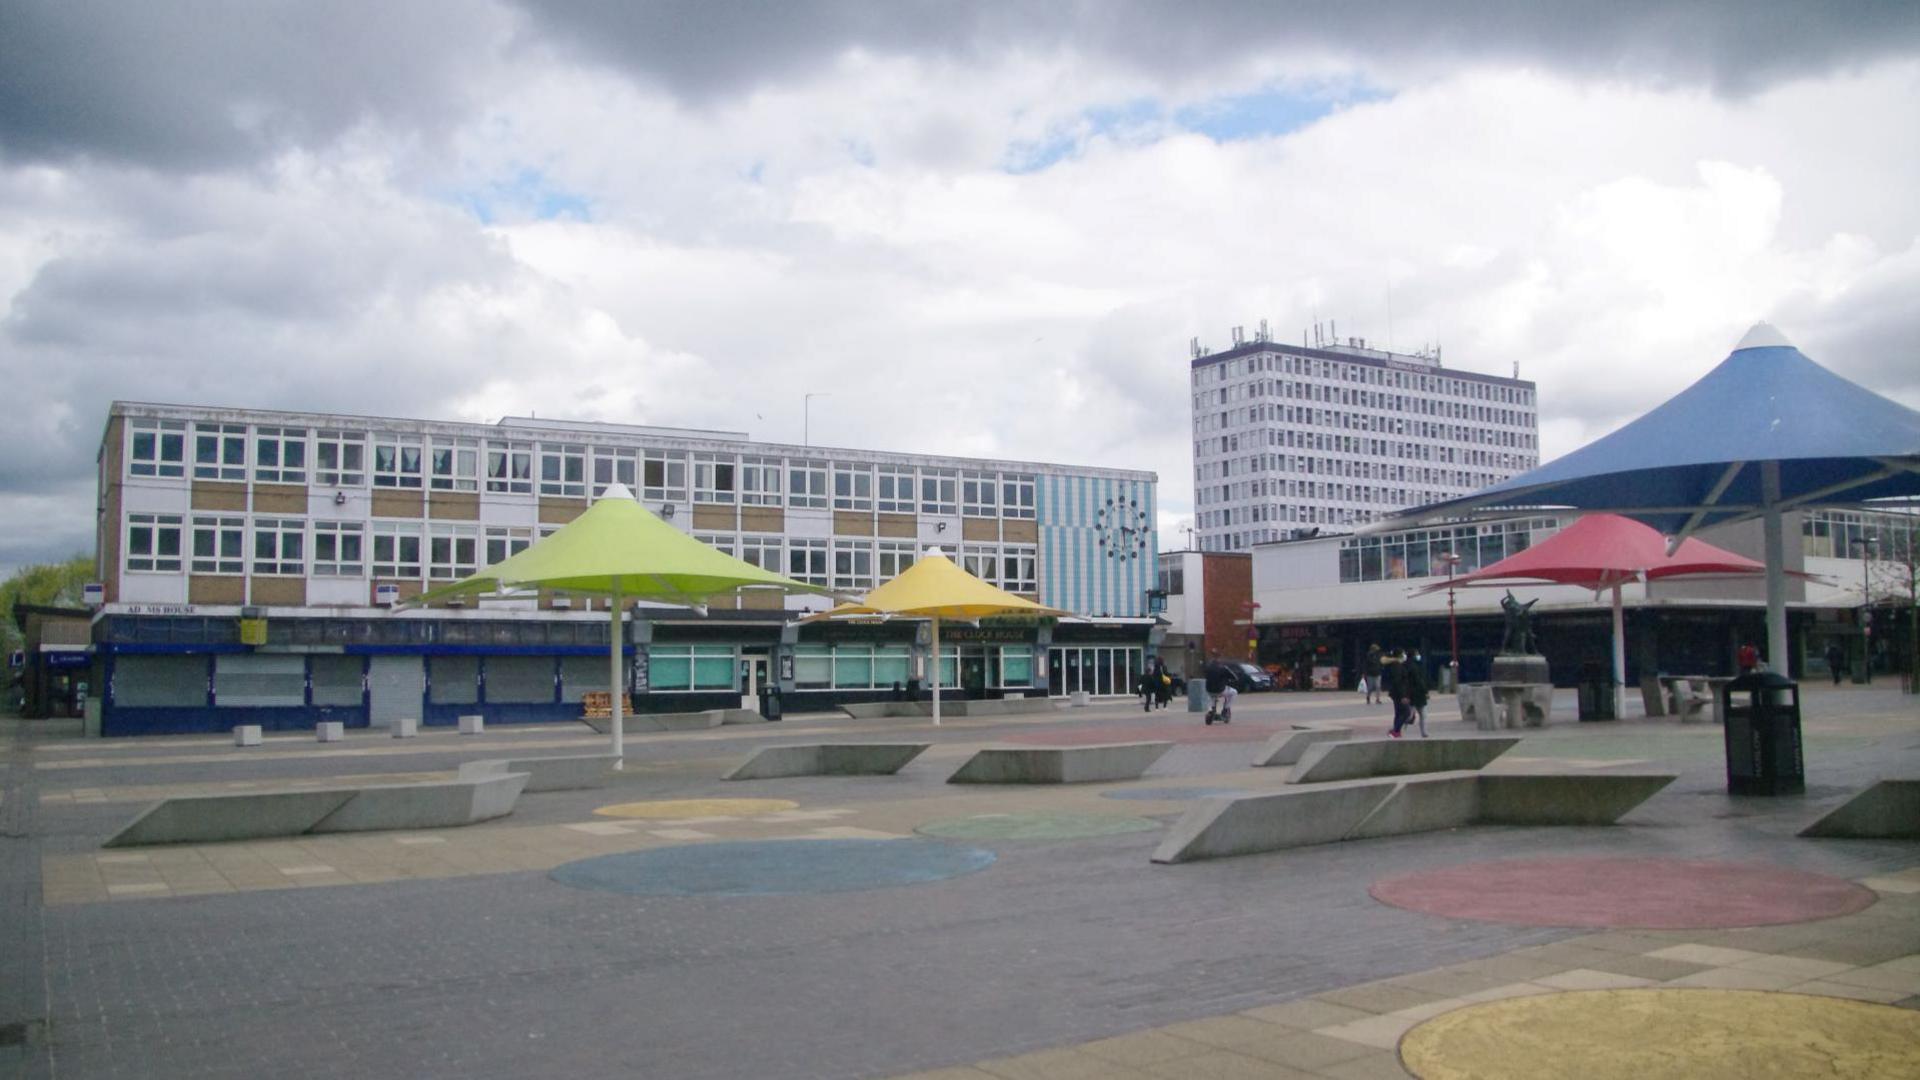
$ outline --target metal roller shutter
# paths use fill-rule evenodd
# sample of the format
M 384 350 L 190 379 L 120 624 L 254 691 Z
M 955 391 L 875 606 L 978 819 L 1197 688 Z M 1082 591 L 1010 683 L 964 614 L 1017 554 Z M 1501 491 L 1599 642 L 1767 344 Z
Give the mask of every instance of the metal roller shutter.
M 422 660 L 417 656 L 373 656 L 369 665 L 368 681 L 371 698 L 370 721 L 374 726 L 390 726 L 392 720 L 400 718 L 420 719 L 425 684 Z
M 579 703 L 586 692 L 606 692 L 609 685 L 609 659 L 605 656 L 566 656 L 561 658 L 562 700 L 568 703 Z
M 150 655 L 127 655 L 116 658 L 114 666 L 114 703 L 121 707 L 205 707 L 207 700 L 207 661 L 205 656 L 183 655 L 166 656 Z
M 554 658 L 547 656 L 491 656 L 487 662 L 487 698 L 490 703 L 547 703 L 554 699 Z
M 222 707 L 273 707 L 300 706 L 305 703 L 305 655 L 289 655 L 235 654 L 217 656 L 215 666 L 215 705 Z
M 364 663 L 360 656 L 316 655 L 311 657 L 312 701 L 315 706 L 356 707 L 362 703 Z
M 479 658 L 472 656 L 434 656 L 431 661 L 431 676 L 430 699 L 433 704 L 452 705 L 465 705 L 478 703 Z

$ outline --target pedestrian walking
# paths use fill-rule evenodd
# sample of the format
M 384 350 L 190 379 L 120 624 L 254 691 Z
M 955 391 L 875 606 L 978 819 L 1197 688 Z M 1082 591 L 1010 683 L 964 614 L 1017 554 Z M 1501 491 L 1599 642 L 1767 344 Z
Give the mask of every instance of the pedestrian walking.
M 1394 654 L 1384 654 L 1382 658 L 1381 691 L 1393 707 L 1392 722 L 1389 733 L 1391 738 L 1400 738 L 1402 730 L 1409 718 L 1408 707 L 1401 684 L 1405 665 L 1400 662 L 1400 657 Z
M 1832 684 L 1836 686 L 1840 684 L 1845 665 L 1845 654 L 1837 640 L 1830 640 L 1825 652 L 1825 658 L 1832 680 Z
M 1383 651 L 1376 642 L 1369 647 L 1362 662 L 1362 684 L 1360 688 L 1367 704 L 1375 704 L 1383 691 L 1381 684 L 1383 670 Z
M 1430 687 L 1425 673 L 1424 660 L 1417 648 L 1409 661 L 1402 662 L 1401 687 L 1405 694 L 1413 719 L 1417 721 L 1420 738 L 1427 738 L 1426 711 L 1430 694 Z

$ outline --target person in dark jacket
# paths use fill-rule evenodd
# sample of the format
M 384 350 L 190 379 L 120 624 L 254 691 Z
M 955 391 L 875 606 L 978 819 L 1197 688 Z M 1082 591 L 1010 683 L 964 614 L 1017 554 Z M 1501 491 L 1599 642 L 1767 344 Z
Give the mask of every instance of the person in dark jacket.
M 1429 701 L 1430 691 L 1424 668 L 1424 659 L 1417 649 L 1410 659 L 1405 660 L 1398 666 L 1402 669 L 1399 684 L 1407 702 L 1411 720 L 1417 720 L 1419 733 L 1422 738 L 1429 738 L 1425 720 L 1425 712 Z
M 1374 704 L 1383 693 L 1382 679 L 1383 671 L 1383 651 L 1377 643 L 1370 646 L 1363 658 L 1361 668 L 1363 685 L 1362 690 L 1367 704 Z
M 1393 708 L 1392 722 L 1389 734 L 1391 738 L 1400 738 L 1402 729 L 1409 720 L 1407 705 L 1400 686 L 1404 666 L 1396 654 L 1388 653 L 1383 655 L 1380 682 L 1382 692 Z
M 1205 683 L 1207 692 L 1214 702 L 1208 713 L 1209 724 L 1216 717 L 1223 722 L 1230 722 L 1232 702 L 1237 695 L 1234 674 L 1226 665 L 1216 659 L 1208 664 L 1205 670 Z

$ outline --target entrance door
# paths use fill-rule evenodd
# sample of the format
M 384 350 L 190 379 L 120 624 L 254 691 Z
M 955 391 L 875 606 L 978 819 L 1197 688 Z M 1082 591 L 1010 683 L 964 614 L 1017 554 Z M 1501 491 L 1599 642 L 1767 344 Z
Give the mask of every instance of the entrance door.
M 768 684 L 770 668 L 768 655 L 742 654 L 739 665 L 738 688 L 742 696 L 742 708 L 757 709 L 759 705 L 758 698 L 760 689 Z
M 369 724 L 376 728 L 390 728 L 393 720 L 403 718 L 421 719 L 425 688 L 424 670 L 421 658 L 414 656 L 373 656 L 371 660 L 368 678 L 370 697 Z
M 975 648 L 963 650 L 960 660 L 959 680 L 963 696 L 968 699 L 980 699 L 986 697 L 986 657 L 984 649 Z

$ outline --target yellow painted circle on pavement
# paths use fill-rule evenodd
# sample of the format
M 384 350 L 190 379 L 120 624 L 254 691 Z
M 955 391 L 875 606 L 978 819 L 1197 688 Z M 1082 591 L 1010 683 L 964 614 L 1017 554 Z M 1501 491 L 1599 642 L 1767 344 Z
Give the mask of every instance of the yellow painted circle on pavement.
M 1454 1010 L 1415 1027 L 1403 1037 L 1399 1051 L 1407 1069 L 1422 1080 L 1537 1080 L 1541 1077 L 1578 1076 L 1586 1080 L 1753 1080 L 1815 1076 L 1838 1079 L 1920 1075 L 1920 1011 L 1839 998 L 1754 991 L 1661 988 L 1569 992 L 1501 1000 Z
M 603 816 L 622 818 L 668 820 L 691 818 L 731 816 L 736 817 L 751 816 L 795 809 L 799 804 L 790 800 L 741 798 L 735 799 L 715 798 L 709 799 L 665 800 L 616 804 L 597 808 L 593 813 Z

